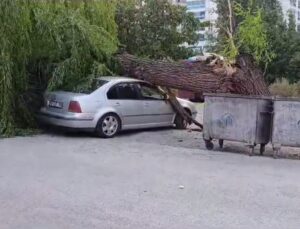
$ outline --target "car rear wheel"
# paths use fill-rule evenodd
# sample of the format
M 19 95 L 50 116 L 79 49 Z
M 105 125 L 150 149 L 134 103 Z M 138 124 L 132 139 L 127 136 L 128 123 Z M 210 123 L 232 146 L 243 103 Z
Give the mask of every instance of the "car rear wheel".
M 96 129 L 96 135 L 102 138 L 112 138 L 118 133 L 121 128 L 121 123 L 119 118 L 116 114 L 111 113 L 104 115 L 98 122 Z

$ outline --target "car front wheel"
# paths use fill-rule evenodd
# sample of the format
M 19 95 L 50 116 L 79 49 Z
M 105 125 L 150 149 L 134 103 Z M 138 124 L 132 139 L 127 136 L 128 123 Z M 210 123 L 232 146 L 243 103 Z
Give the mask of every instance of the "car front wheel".
M 175 122 L 174 122 L 176 129 L 180 129 L 182 130 L 187 128 L 188 124 L 188 122 L 181 117 L 181 116 L 177 114 L 175 118 Z
M 113 138 L 119 131 L 121 127 L 121 123 L 119 117 L 116 115 L 112 113 L 111 113 L 104 115 L 98 122 L 96 129 L 96 135 L 102 138 Z

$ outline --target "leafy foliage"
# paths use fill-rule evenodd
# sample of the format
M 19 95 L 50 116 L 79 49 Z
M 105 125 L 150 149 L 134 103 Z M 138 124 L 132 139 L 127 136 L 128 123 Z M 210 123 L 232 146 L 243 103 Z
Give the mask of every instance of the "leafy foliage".
M 266 29 L 266 24 L 264 23 L 262 9 L 255 5 L 254 0 L 248 1 L 225 1 L 217 0 L 218 6 L 218 11 L 220 15 L 217 23 L 220 28 L 219 39 L 218 38 L 219 43 L 218 48 L 220 52 L 230 60 L 234 61 L 240 53 L 252 55 L 258 64 L 262 62 L 268 64 L 275 55 L 271 50 L 270 43 L 269 45 Z
M 114 20 L 115 14 L 115 1 L 103 0 L 75 1 L 63 0 L 59 1 L 45 0 L 34 1 L 20 0 L 1 0 L 0 5 L 0 99 L 0 134 L 13 135 L 18 127 L 27 127 L 34 124 L 33 111 L 36 106 L 37 98 L 41 98 L 40 94 L 46 88 L 71 90 L 77 87 L 83 87 L 89 79 L 95 76 L 110 73 L 110 57 L 117 49 L 117 26 Z
M 18 91 L 22 93 L 26 90 L 28 77 L 26 73 L 26 64 L 28 63 L 31 52 L 31 44 L 30 40 L 31 24 L 29 6 L 23 1 L 18 1 L 4 0 L 0 2 L 0 47 L 0 108 L 1 106 L 0 115 L 0 133 L 4 133 L 9 135 L 13 134 L 14 123 L 18 116 L 17 114 L 13 114 L 16 108 L 22 114 L 26 123 L 30 120 L 30 116 L 24 107 L 23 98 L 17 95 Z
M 35 33 L 38 40 L 35 40 L 35 52 L 39 60 L 45 52 L 49 59 L 48 62 L 53 66 L 52 75 L 49 84 L 49 89 L 59 89 L 72 90 L 77 83 L 85 82 L 87 75 L 107 74 L 109 70 L 106 65 L 106 61 L 107 57 L 115 52 L 117 47 L 116 33 L 117 34 L 116 26 L 113 19 L 114 11 L 113 5 L 107 1 L 91 1 L 80 3 L 81 1 L 77 3 L 72 2 L 66 5 L 58 3 L 42 5 L 39 3 L 36 4 L 34 9 L 35 21 Z M 109 18 L 112 19 L 109 23 L 107 22 Z
M 252 54 L 255 60 L 259 63 L 263 62 L 267 64 L 271 62 L 275 55 L 271 50 L 268 40 L 266 30 L 266 26 L 263 20 L 262 15 L 262 9 L 253 9 L 253 7 L 249 7 L 244 10 L 241 4 L 236 4 L 234 10 L 235 8 L 235 14 L 243 19 L 238 26 L 237 33 L 237 38 L 240 49 L 240 51 L 244 53 L 248 53 Z
M 118 2 L 117 9 L 116 20 L 119 27 L 119 40 L 127 52 L 140 56 L 147 56 L 151 58 L 160 59 L 165 58 L 180 59 L 188 57 L 192 51 L 182 44 L 195 44 L 198 40 L 198 35 L 196 32 L 202 24 L 190 13 L 187 13 L 186 8 L 170 4 L 168 0 L 121 0 Z
M 300 81 L 300 35 L 295 29 L 295 20 L 294 15 L 290 14 L 289 21 L 287 25 L 285 24 L 276 28 L 272 31 L 269 32 L 270 36 L 270 43 L 271 41 L 273 51 L 276 53 L 276 57 L 269 67 L 267 73 L 267 78 L 270 82 L 274 82 L 277 79 L 285 78 L 289 80 L 289 82 L 294 83 Z
M 216 49 L 215 51 L 220 52 L 232 59 L 234 59 L 238 53 L 242 53 L 251 54 L 265 71 L 265 78 L 271 83 L 281 78 L 287 78 L 291 83 L 300 81 L 300 35 L 295 30 L 295 16 L 290 14 L 288 23 L 284 19 L 280 2 L 277 0 L 230 0 L 235 6 L 235 11 L 233 25 L 235 29 L 234 33 L 237 34 L 234 38 L 234 43 L 238 49 L 233 49 L 225 29 L 229 27 L 228 8 L 228 1 L 220 0 L 215 0 L 217 4 L 217 12 L 219 15 L 217 25 L 220 29 Z

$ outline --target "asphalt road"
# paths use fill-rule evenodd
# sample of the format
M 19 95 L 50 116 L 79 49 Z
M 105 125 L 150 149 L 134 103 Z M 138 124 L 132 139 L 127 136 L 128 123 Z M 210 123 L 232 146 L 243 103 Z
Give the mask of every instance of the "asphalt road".
M 123 134 L 114 139 L 105 140 L 86 135 L 56 135 L 48 134 L 31 137 L 0 140 L 0 229 L 79 229 L 100 228 L 141 229 L 145 228 L 178 229 L 200 228 L 211 229 L 238 229 L 298 229 L 300 225 L 300 161 L 283 159 L 275 160 L 269 157 L 250 157 L 239 151 L 243 147 L 238 145 L 233 154 L 229 147 L 223 152 L 209 152 L 204 149 L 200 133 L 165 129 L 157 131 L 132 132 Z

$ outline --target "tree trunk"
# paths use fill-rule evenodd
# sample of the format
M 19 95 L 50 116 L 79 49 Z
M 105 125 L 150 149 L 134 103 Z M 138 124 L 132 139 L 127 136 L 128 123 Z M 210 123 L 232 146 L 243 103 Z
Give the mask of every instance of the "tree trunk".
M 203 129 L 203 125 L 193 118 L 181 105 L 176 96 L 172 91 L 172 90 L 168 88 L 165 90 L 160 87 L 159 86 L 160 91 L 165 94 L 172 107 L 177 113 L 178 114 L 186 121 L 190 124 L 194 123 L 194 124 L 200 128 L 200 131 L 204 130 Z
M 262 72 L 254 63 L 253 59 L 249 56 L 246 55 L 238 57 L 237 62 L 234 66 L 228 66 L 222 61 L 214 57 L 207 59 L 209 60 L 193 63 L 187 62 L 175 63 L 177 62 L 157 61 L 143 59 L 127 54 L 122 54 L 117 57 L 121 64 L 125 73 L 132 77 L 145 80 L 156 85 L 199 93 L 228 93 L 248 95 L 270 95 L 267 85 L 264 81 Z

